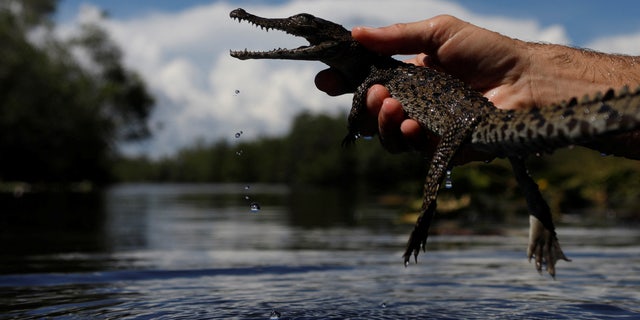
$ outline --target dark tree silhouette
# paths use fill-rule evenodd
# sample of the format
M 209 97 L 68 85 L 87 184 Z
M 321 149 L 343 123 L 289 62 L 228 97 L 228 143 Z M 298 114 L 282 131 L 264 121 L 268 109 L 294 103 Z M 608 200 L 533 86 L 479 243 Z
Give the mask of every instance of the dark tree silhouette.
M 85 25 L 73 39 L 63 41 L 51 36 L 52 21 L 49 16 L 55 11 L 56 1 L 48 0 L 0 0 L 0 181 L 20 181 L 42 183 L 63 183 L 79 181 L 106 182 L 110 179 L 110 169 L 115 153 L 114 144 L 119 141 L 141 139 L 148 136 L 147 119 L 153 105 L 153 100 L 139 76 L 122 66 L 120 50 L 97 25 Z M 90 66 L 79 62 L 77 51 L 90 60 Z M 29 38 L 36 31 L 43 35 L 36 41 Z

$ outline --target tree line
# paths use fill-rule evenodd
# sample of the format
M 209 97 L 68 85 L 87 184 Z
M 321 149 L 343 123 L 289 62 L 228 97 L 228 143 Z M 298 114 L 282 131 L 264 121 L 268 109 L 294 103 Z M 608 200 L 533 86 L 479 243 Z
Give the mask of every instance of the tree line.
M 210 143 L 199 141 L 169 157 L 154 159 L 143 157 L 120 159 L 115 168 L 116 175 L 122 182 L 184 182 L 210 183 L 243 182 L 282 183 L 292 185 L 312 185 L 339 188 L 365 187 L 370 192 L 408 194 L 420 199 L 429 159 L 421 152 L 389 154 L 375 138 L 370 141 L 359 139 L 352 148 L 344 148 L 339 145 L 346 132 L 346 114 L 334 116 L 304 112 L 295 117 L 289 133 L 280 137 L 265 137 L 250 141 L 240 139 L 220 140 Z M 556 151 L 553 155 L 533 156 L 529 159 L 530 170 L 555 212 L 575 212 L 589 210 L 601 215 L 614 210 L 622 216 L 640 217 L 637 210 L 640 200 L 640 162 L 626 159 L 601 155 L 591 150 L 578 147 Z M 453 187 L 442 191 L 442 199 L 459 200 L 466 197 L 470 199 L 468 209 L 483 214 L 495 214 L 512 210 L 516 207 L 525 210 L 524 202 L 507 160 L 497 159 L 490 163 L 476 162 L 454 168 L 451 177 Z
M 290 132 L 280 137 L 264 137 L 249 141 L 238 139 L 223 139 L 210 143 L 197 141 L 191 146 L 178 151 L 175 155 L 155 160 L 143 157 L 121 159 L 116 168 L 117 176 L 123 181 L 182 182 L 252 182 L 329 185 L 342 185 L 359 182 L 381 186 L 394 186 L 403 181 L 420 181 L 426 172 L 425 158 L 410 153 L 398 155 L 392 155 L 382 149 L 377 141 L 358 141 L 355 146 L 343 148 L 340 144 L 346 133 L 346 115 L 313 114 L 304 112 L 294 118 Z

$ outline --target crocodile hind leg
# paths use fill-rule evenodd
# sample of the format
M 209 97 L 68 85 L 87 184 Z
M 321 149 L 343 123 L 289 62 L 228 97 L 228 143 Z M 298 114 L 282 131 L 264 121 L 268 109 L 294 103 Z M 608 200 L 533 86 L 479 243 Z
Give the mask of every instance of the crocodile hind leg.
M 529 242 L 527 250 L 527 255 L 529 260 L 535 257 L 535 265 L 538 272 L 542 272 L 542 266 L 545 265 L 548 272 L 552 277 L 555 277 L 555 264 L 559 259 L 570 261 L 564 254 L 557 239 L 550 209 L 540 192 L 538 186 L 528 173 L 524 163 L 524 159 L 520 157 L 509 157 L 516 179 L 525 196 L 528 208 L 530 212 L 530 227 Z
M 467 130 L 461 129 L 456 129 L 451 131 L 443 136 L 436 148 L 430 163 L 424 186 L 423 202 L 420 216 L 416 223 L 408 241 L 406 249 L 403 255 L 405 267 L 407 266 L 412 255 L 417 264 L 417 257 L 421 248 L 424 252 L 428 235 L 428 231 L 436 209 L 436 201 L 439 188 L 446 174 L 446 170 L 449 166 L 450 162 L 460 145 L 464 140 L 467 135 Z

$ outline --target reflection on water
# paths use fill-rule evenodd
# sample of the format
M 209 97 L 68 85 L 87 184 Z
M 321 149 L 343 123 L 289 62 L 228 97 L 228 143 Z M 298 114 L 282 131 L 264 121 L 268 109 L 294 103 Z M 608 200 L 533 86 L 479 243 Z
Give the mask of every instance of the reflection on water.
M 19 197 L 15 197 L 11 194 L 0 193 L 1 223 L 1 245 L 2 253 L 21 255 L 77 251 L 97 252 L 106 250 L 104 229 L 105 212 L 104 196 L 99 194 L 54 193 L 50 194 L 26 193 Z
M 267 319 L 275 308 L 282 314 L 281 319 L 419 319 L 554 318 L 583 319 L 604 318 L 631 319 L 640 317 L 640 233 L 637 226 L 605 229 L 587 229 L 575 226 L 560 228 L 559 234 L 565 252 L 574 262 L 560 262 L 556 281 L 537 274 L 524 257 L 526 242 L 526 225 L 520 225 L 490 236 L 468 234 L 431 236 L 427 254 L 421 255 L 420 264 L 404 268 L 400 256 L 411 225 L 397 224 L 400 207 L 387 207 L 368 202 L 354 190 L 294 188 L 278 185 L 252 185 L 249 191 L 241 185 L 121 185 L 97 194 L 47 194 L 1 195 L 0 319 L 74 318 L 222 318 Z M 257 214 L 250 211 L 245 194 L 260 201 L 261 209 Z

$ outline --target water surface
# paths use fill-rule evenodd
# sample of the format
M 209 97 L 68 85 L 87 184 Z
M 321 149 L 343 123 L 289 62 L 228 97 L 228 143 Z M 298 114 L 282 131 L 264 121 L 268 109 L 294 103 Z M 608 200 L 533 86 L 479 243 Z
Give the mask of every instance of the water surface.
M 565 253 L 574 261 L 558 263 L 557 280 L 538 274 L 524 256 L 527 233 L 526 225 L 513 225 L 494 235 L 475 235 L 469 232 L 429 237 L 429 252 L 421 255 L 418 264 L 403 268 L 401 254 L 411 225 L 397 223 L 401 209 L 369 202 L 348 190 L 294 190 L 283 186 L 253 185 L 247 190 L 244 185 L 120 185 L 98 194 L 37 195 L 28 193 L 19 198 L 6 195 L 2 198 L 2 235 L 0 277 L 0 319 L 76 319 L 97 318 L 156 319 L 269 319 L 272 310 L 277 310 L 283 319 L 633 319 L 640 318 L 640 229 L 634 225 L 590 229 L 569 223 L 558 230 Z M 254 214 L 248 206 L 253 201 L 260 203 L 261 210 Z

